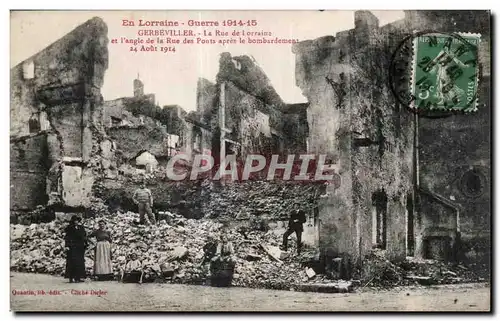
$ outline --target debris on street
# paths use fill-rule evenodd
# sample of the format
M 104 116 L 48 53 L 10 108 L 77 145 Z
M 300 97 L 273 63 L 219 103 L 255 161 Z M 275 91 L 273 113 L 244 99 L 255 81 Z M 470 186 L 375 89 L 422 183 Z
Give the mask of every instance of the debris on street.
M 137 253 L 145 266 L 144 282 L 161 281 L 166 278 L 176 283 L 195 284 L 204 284 L 208 278 L 208 263 L 201 265 L 204 255 L 203 247 L 209 239 L 217 239 L 222 223 L 211 220 L 203 220 L 187 219 L 177 214 L 165 213 L 169 220 L 163 219 L 155 226 L 138 225 L 139 215 L 133 212 L 119 213 L 103 217 L 84 219 L 84 225 L 88 233 L 94 229 L 98 220 L 104 218 L 112 236 L 112 259 L 115 275 L 119 274 L 131 253 Z M 291 253 L 284 260 L 280 259 L 281 250 L 279 250 L 280 237 L 271 232 L 248 231 L 245 238 L 235 229 L 230 229 L 228 237 L 235 245 L 236 255 L 236 268 L 233 285 L 238 286 L 258 288 L 289 289 L 300 282 L 305 275 L 304 268 L 295 255 L 295 249 L 292 245 L 287 253 Z M 26 227 L 11 225 L 12 240 L 11 245 L 11 269 L 15 271 L 63 275 L 65 266 L 64 231 L 67 221 L 55 220 L 49 223 L 32 224 Z M 92 273 L 94 254 L 93 239 L 86 252 L 86 264 L 88 275 Z
M 390 287 L 406 285 L 426 285 L 486 281 L 489 277 L 477 273 L 480 269 L 475 270 L 459 265 L 451 265 L 440 261 L 408 259 L 399 263 L 393 263 L 386 258 L 383 250 L 375 250 L 362 261 L 361 268 L 353 275 L 357 282 L 352 282 L 347 286 L 339 287 L 337 279 L 320 273 L 322 269 L 316 269 L 319 261 L 319 253 L 313 249 L 307 249 L 297 256 L 295 242 L 291 242 L 290 247 L 286 253 L 280 249 L 281 237 L 271 230 L 247 229 L 244 234 L 236 227 L 227 229 L 227 237 L 234 243 L 236 265 L 232 285 L 243 287 L 306 291 L 349 292 L 355 284 L 362 288 L 369 287 Z M 84 219 L 84 225 L 88 233 L 95 228 L 98 220 L 104 219 L 112 236 L 112 259 L 115 276 L 118 277 L 120 269 L 124 267 L 131 253 L 136 253 L 145 266 L 144 282 L 170 282 L 188 284 L 208 284 L 210 279 L 209 260 L 205 259 L 204 245 L 219 238 L 222 225 L 229 223 L 210 219 L 188 219 L 180 215 L 163 211 L 156 226 L 139 225 L 139 214 L 131 212 L 116 212 L 115 214 Z M 65 268 L 64 232 L 67 222 L 63 219 L 56 219 L 51 222 L 26 225 L 11 224 L 11 267 L 13 271 L 62 275 Z M 95 240 L 91 240 L 85 259 L 88 276 L 92 275 Z
M 403 262 L 394 263 L 385 258 L 384 251 L 380 250 L 375 250 L 363 260 L 362 266 L 358 273 L 362 281 L 362 287 L 389 287 L 413 285 L 425 285 L 448 284 L 471 282 L 483 282 L 489 279 L 487 272 L 488 268 L 484 266 L 480 267 L 475 265 L 467 267 L 459 264 L 449 263 L 437 260 L 425 259 L 418 259 L 411 257 L 407 257 Z

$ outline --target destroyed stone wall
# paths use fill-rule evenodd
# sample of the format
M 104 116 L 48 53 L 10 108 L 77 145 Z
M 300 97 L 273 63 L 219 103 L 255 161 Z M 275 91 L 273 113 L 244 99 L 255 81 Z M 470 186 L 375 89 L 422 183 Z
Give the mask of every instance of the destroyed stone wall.
M 282 116 L 283 121 L 282 126 L 282 130 L 284 138 L 285 153 L 291 154 L 298 153 L 298 154 L 307 152 L 307 146 L 306 141 L 309 134 L 309 126 L 307 120 L 307 112 L 308 104 L 292 104 L 287 106 L 286 110 L 284 110 Z
M 14 172 L 11 172 L 10 180 L 15 183 L 15 185 L 11 185 L 10 200 L 11 215 L 16 216 L 18 211 L 26 211 L 35 209 L 39 205 L 44 205 L 47 203 L 48 197 L 46 193 L 46 173 L 20 172 Z
M 50 112 L 52 120 L 51 124 L 53 125 L 54 130 L 58 132 L 61 138 L 64 151 L 64 155 L 68 157 L 81 158 L 83 157 L 83 150 L 82 146 L 83 142 L 82 127 L 83 116 L 81 103 L 77 102 L 75 103 L 53 106 Z
M 186 123 L 185 119 L 187 114 L 180 106 L 176 105 L 169 105 L 163 107 L 163 111 L 166 116 L 166 125 L 169 133 L 177 135 L 182 137 L 186 131 Z
M 263 152 L 270 149 L 270 140 L 271 136 L 270 117 L 261 111 L 266 107 L 263 101 L 241 90 L 231 83 L 227 82 L 225 88 L 225 127 L 233 131 L 227 137 L 241 144 L 240 155 L 245 159 L 247 154 Z
M 201 116 L 200 121 L 204 123 L 209 123 L 211 118 L 212 112 L 217 109 L 218 103 L 218 86 L 203 78 L 199 78 L 197 84 L 197 103 L 196 105 L 197 111 Z
M 27 171 L 37 173 L 42 173 L 48 171 L 48 156 L 47 133 L 43 132 L 30 136 L 26 136 L 11 140 L 10 149 L 10 165 L 11 171 Z
M 11 135 L 20 136 L 29 134 L 28 120 L 31 113 L 40 111 L 46 105 L 51 105 L 56 101 L 71 101 L 77 94 L 83 94 L 81 86 L 87 82 L 98 88 L 102 85 L 104 72 L 107 67 L 107 40 L 106 36 L 107 28 L 103 21 L 99 18 L 94 18 L 71 32 L 42 51 L 29 58 L 11 69 Z M 34 73 L 30 76 L 23 72 L 23 67 L 32 64 Z
M 207 129 L 203 127 L 199 127 L 200 130 L 202 134 L 202 139 L 201 144 L 202 148 L 202 152 L 206 153 L 207 151 L 211 151 L 213 148 L 213 135 L 212 131 Z
M 84 169 L 80 166 L 74 166 L 62 165 L 62 184 L 64 188 L 62 197 L 65 205 L 71 207 L 82 207 L 89 208 L 91 204 L 92 188 L 95 179 L 94 175 L 84 172 Z
M 187 120 L 186 125 L 187 130 L 186 131 L 184 137 L 185 138 L 183 143 L 180 147 L 180 151 L 185 154 L 189 157 L 193 157 L 197 154 L 212 154 L 214 141 L 212 131 L 208 129 L 204 126 L 200 125 L 200 123 Z
M 305 139 L 308 129 L 305 121 L 306 113 L 302 110 L 291 112 L 294 108 L 287 108 L 270 83 L 269 79 L 258 65 L 250 57 L 244 56 L 233 57 L 228 53 L 222 53 L 220 59 L 220 66 L 216 85 L 205 79 L 199 79 L 197 86 L 197 115 L 201 124 L 207 125 L 211 129 L 207 139 L 203 133 L 203 142 L 211 141 L 212 154 L 217 160 L 220 147 L 219 138 L 220 126 L 224 126 L 225 133 L 220 133 L 226 140 L 236 142 L 237 153 L 243 158 L 250 153 L 282 153 L 286 151 L 291 152 L 305 151 Z M 220 123 L 221 109 L 224 114 L 224 124 Z M 288 132 L 283 132 L 286 125 Z M 203 126 L 199 126 L 202 132 Z
M 158 121 L 148 116 L 144 115 L 140 115 L 134 116 L 126 107 L 130 100 L 129 98 L 120 98 L 118 99 L 104 102 L 103 111 L 103 124 L 107 127 L 113 127 L 127 125 L 135 126 L 144 125 L 156 126 Z
M 328 244 L 334 252 L 346 252 L 363 256 L 373 243 L 372 237 L 376 230 L 372 230 L 373 210 L 372 193 L 383 188 L 387 196 L 387 250 L 392 258 L 403 258 L 405 254 L 405 218 L 412 185 L 412 115 L 396 102 L 389 90 L 387 75 L 391 56 L 400 39 L 414 30 L 435 30 L 443 32 L 456 32 L 470 23 L 469 12 L 443 13 L 436 11 L 408 11 L 405 19 L 379 28 L 377 18 L 369 12 L 355 12 L 355 29 L 337 33 L 336 38 L 329 36 L 299 43 L 293 49 L 296 54 L 296 74 L 297 84 L 309 100 L 308 119 L 310 130 L 308 144 L 310 152 L 329 151 L 339 162 L 342 185 L 339 191 L 331 191 L 320 212 L 322 223 L 320 240 L 323 247 Z M 487 179 L 489 172 L 488 141 L 489 133 L 489 111 L 481 111 L 470 116 L 453 116 L 446 119 L 422 119 L 419 125 L 420 171 L 422 185 L 450 198 L 451 202 L 460 205 L 464 204 L 471 216 L 478 217 L 477 221 L 488 222 L 488 214 L 474 215 L 473 211 L 489 213 Z M 456 182 L 467 167 L 474 171 L 471 181 L 484 186 L 483 193 L 472 201 L 465 201 L 456 195 Z M 422 205 L 421 213 L 415 213 L 415 237 L 417 241 L 417 255 L 422 256 L 425 226 L 420 226 L 423 215 L 439 215 L 440 210 L 431 214 L 433 200 Z M 474 224 L 466 215 L 463 220 L 466 231 L 473 225 L 479 230 L 485 227 L 484 223 Z M 486 11 L 485 17 L 475 25 L 481 26 L 477 32 L 487 31 L 489 26 Z M 479 56 L 489 63 L 487 51 L 489 46 L 481 44 Z M 351 240 L 351 244 L 343 244 L 344 240 L 328 236 L 335 233 Z M 454 152 L 456 157 L 450 158 L 450 146 L 456 146 Z M 351 217 L 343 217 L 339 212 L 355 214 Z M 478 136 L 483 138 L 480 143 L 474 142 Z M 456 165 L 456 158 L 465 166 Z M 462 155 L 472 155 L 468 161 Z M 474 134 L 465 135 L 467 129 Z M 437 137 L 445 138 L 436 142 Z M 482 93 L 486 98 L 490 93 Z
M 108 129 L 109 136 L 116 145 L 116 152 L 122 160 L 118 165 L 118 166 L 133 159 L 141 152 L 146 150 L 155 155 L 162 155 L 167 153 L 166 148 L 165 139 L 167 138 L 167 134 L 164 128 L 160 127 L 154 127 L 143 125 L 133 127 L 129 126 L 112 127 Z
M 89 202 L 89 183 L 81 184 L 92 180 L 96 170 L 93 160 L 99 157 L 95 142 L 105 136 L 101 121 L 102 98 L 100 91 L 108 61 L 107 40 L 107 27 L 101 18 L 93 18 L 43 50 L 11 69 L 11 138 L 21 137 L 30 133 L 29 119 L 33 119 L 33 115 L 39 115 L 39 119 L 48 122 L 48 129 L 38 125 L 38 130 L 47 129 L 48 160 L 50 161 L 46 185 L 51 187 L 47 190 L 58 195 L 46 195 L 50 204 L 58 203 L 62 206 L 83 206 Z M 63 162 L 70 167 L 79 167 L 78 175 L 66 175 L 63 171 Z M 26 183 L 24 179 L 11 177 L 11 185 L 19 187 Z M 31 189 L 31 195 L 38 194 L 42 189 L 41 177 L 37 184 L 40 189 Z M 14 193 L 14 198 L 18 198 L 21 193 Z M 31 131 L 37 127 L 32 125 Z M 40 143 L 41 148 L 45 145 Z M 70 195 L 75 195 L 72 199 Z
M 154 202 L 153 210 L 156 214 L 159 211 L 168 211 L 175 212 L 188 218 L 199 218 L 203 217 L 204 206 L 208 203 L 208 195 L 205 194 L 202 188 L 202 181 L 188 181 L 176 182 L 158 176 L 153 178 L 146 178 L 146 186 L 151 190 Z M 118 210 L 137 212 L 137 207 L 133 202 L 132 197 L 134 192 L 140 185 L 144 178 L 142 175 L 135 176 L 121 176 L 115 179 L 106 179 L 102 181 L 96 189 L 96 195 L 104 200 L 109 207 L 111 212 Z
M 36 206 L 46 204 L 47 200 L 46 189 L 46 178 L 49 167 L 48 158 L 47 133 L 41 133 L 31 136 L 27 136 L 11 140 L 10 145 L 10 173 L 11 177 L 10 196 L 10 206 L 12 210 L 28 210 L 36 208 Z
M 341 187 L 337 190 L 330 190 L 321 202 L 320 211 L 321 226 L 320 243 L 322 250 L 336 256 L 348 255 L 352 260 L 356 261 L 368 254 L 374 246 L 374 232 L 377 228 L 373 218 L 374 213 L 373 194 L 381 190 L 387 195 L 386 234 L 385 244 L 388 257 L 403 260 L 406 254 L 405 241 L 405 214 L 406 194 L 411 191 L 412 128 L 410 115 L 401 112 L 390 92 L 387 80 L 379 75 L 385 75 L 390 61 L 389 35 L 378 29 L 378 20 L 370 12 L 356 12 L 357 28 L 339 33 L 336 38 L 328 36 L 311 41 L 305 41 L 295 46 L 297 84 L 309 101 L 308 118 L 310 133 L 308 142 L 309 152 L 321 154 L 327 153 L 331 161 L 339 166 L 337 172 L 341 177 Z
M 279 107 L 284 103 L 273 87 L 264 71 L 259 67 L 254 59 L 247 56 L 236 56 L 232 57 L 230 53 L 225 52 L 221 54 L 219 62 L 219 71 L 216 78 L 218 83 L 225 81 L 229 81 L 239 88 L 243 89 L 253 96 L 262 100 L 267 104 Z
M 340 50 L 332 36 L 326 36 L 313 41 L 304 41 L 293 47 L 293 51 L 296 56 L 296 83 L 308 101 L 307 119 L 309 126 L 309 135 L 307 141 L 308 153 L 317 155 L 322 154 L 328 154 L 329 158 L 341 165 L 337 172 L 341 178 L 341 186 L 336 190 L 331 187 L 327 188 L 326 194 L 319 201 L 319 210 L 320 228 L 319 245 L 323 255 L 337 256 L 346 253 L 357 255 L 354 219 L 354 208 L 352 190 L 351 159 L 350 151 L 351 145 L 351 138 L 344 127 L 348 124 L 348 115 L 338 108 L 339 100 L 337 93 L 329 88 L 325 77 L 335 77 L 336 82 L 340 80 L 340 74 L 349 70 L 349 66 L 343 63 L 339 64 Z
M 398 104 L 389 87 L 387 72 L 390 68 L 392 53 L 396 48 L 394 39 L 400 39 L 401 33 L 391 28 L 378 28 L 377 18 L 369 12 L 357 12 L 354 17 L 360 24 L 348 37 L 349 48 L 346 57 L 353 69 L 349 76 L 348 92 L 350 97 L 349 106 L 351 123 L 350 128 L 355 137 L 352 155 L 354 200 L 358 211 L 360 252 L 361 257 L 369 254 L 374 244 L 374 228 L 381 228 L 378 224 L 373 224 L 377 209 L 373 195 L 379 192 L 385 193 L 387 199 L 385 225 L 386 234 L 383 247 L 392 260 L 404 260 L 406 256 L 406 209 L 407 195 L 412 192 L 413 125 L 411 113 Z M 359 143 L 358 139 L 367 138 L 373 142 L 367 146 Z

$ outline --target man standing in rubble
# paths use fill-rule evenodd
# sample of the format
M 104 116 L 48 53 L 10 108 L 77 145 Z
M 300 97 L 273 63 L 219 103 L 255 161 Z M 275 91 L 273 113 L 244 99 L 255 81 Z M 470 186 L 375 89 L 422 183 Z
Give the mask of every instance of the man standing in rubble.
M 287 251 L 288 238 L 291 234 L 295 233 L 297 238 L 297 253 L 300 254 L 302 245 L 302 241 L 301 238 L 303 230 L 303 225 L 306 221 L 305 211 L 298 209 L 298 205 L 295 206 L 297 207 L 293 210 L 289 219 L 287 231 L 284 233 L 283 238 L 282 250 Z
M 140 217 L 140 221 L 139 224 L 144 224 L 146 220 L 148 224 L 156 224 L 155 216 L 152 212 L 153 200 L 152 194 L 150 190 L 146 188 L 145 183 L 146 182 L 142 182 L 139 188 L 135 191 L 133 195 L 133 199 L 134 203 L 138 205 L 138 209 Z

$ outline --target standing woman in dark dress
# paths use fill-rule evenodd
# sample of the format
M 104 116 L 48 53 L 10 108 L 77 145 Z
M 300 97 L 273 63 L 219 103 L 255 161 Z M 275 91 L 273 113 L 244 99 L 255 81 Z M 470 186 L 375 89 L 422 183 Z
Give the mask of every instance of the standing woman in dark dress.
M 85 230 L 81 223 L 82 219 L 75 215 L 70 219 L 70 224 L 66 227 L 65 232 L 66 263 L 66 273 L 65 277 L 70 279 L 70 283 L 77 282 L 81 282 L 86 277 L 85 262 L 85 250 L 88 246 L 86 234 Z
M 94 274 L 97 280 L 109 280 L 113 279 L 113 272 L 111 258 L 111 237 L 110 233 L 106 229 L 105 222 L 102 220 L 98 222 L 98 229 L 93 232 L 89 237 L 96 237 L 97 243 L 95 247 L 94 268 Z

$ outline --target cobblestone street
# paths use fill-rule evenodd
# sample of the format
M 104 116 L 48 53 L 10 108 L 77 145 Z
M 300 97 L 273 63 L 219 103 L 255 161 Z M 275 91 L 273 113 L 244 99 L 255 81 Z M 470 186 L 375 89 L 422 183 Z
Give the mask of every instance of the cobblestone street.
M 170 284 L 122 284 L 115 282 L 88 282 L 77 284 L 69 284 L 67 280 L 59 277 L 37 274 L 11 273 L 11 309 L 16 312 L 27 311 L 488 311 L 490 307 L 490 287 L 486 284 L 473 284 L 451 285 L 428 288 L 398 288 L 387 291 L 376 291 L 372 289 L 357 290 L 357 293 L 341 294 L 308 293 L 240 288 L 219 288 Z M 44 295 L 12 295 L 13 291 L 31 291 L 36 293 L 40 290 L 46 291 Z M 60 294 L 50 295 L 51 290 L 60 292 Z

